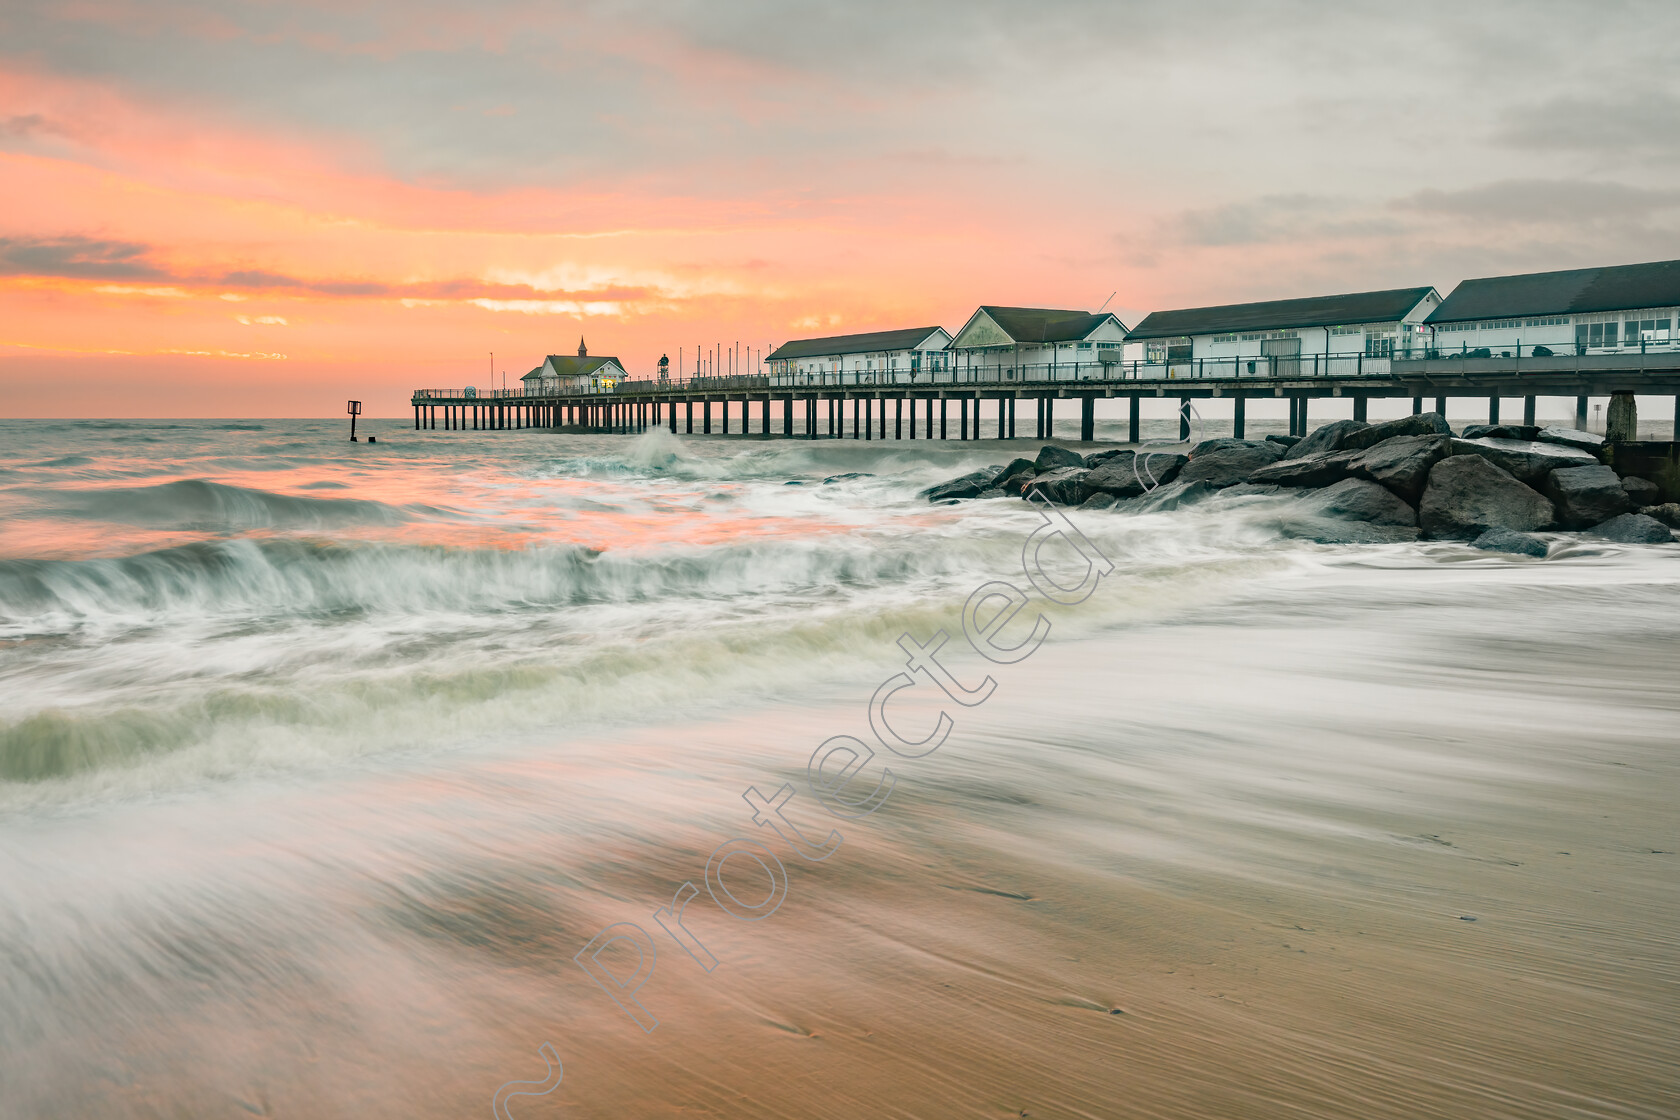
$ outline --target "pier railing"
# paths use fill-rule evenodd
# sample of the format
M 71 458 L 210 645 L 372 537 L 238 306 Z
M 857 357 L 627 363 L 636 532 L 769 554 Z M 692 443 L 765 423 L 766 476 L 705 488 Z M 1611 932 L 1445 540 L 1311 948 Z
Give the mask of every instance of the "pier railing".
M 636 397 L 664 394 L 750 395 L 781 390 L 891 390 L 896 392 L 981 386 L 996 387 L 1211 380 L 1303 380 L 1382 377 L 1425 371 L 1433 375 L 1461 372 L 1503 374 L 1656 370 L 1673 371 L 1680 363 L 1679 340 L 1616 349 L 1512 345 L 1472 348 L 1467 346 L 1400 349 L 1385 354 L 1347 353 L 1255 356 L 1165 357 L 1124 360 L 1010 365 L 1006 362 L 960 362 L 942 371 L 872 370 L 623 380 L 613 387 L 581 392 L 552 385 L 490 390 L 432 388 L 414 390 L 414 404 L 442 400 L 494 402 L 581 396 Z

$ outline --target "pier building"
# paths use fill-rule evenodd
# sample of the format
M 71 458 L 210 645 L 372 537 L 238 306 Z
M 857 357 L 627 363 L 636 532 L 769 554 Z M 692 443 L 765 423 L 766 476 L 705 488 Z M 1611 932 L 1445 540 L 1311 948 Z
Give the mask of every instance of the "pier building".
M 1472 279 L 1461 282 L 1427 320 L 1440 357 L 1542 357 L 1565 353 L 1603 355 L 1680 349 L 1680 260 Z
M 1388 359 L 1422 352 L 1427 337 L 1423 323 L 1442 301 L 1434 287 L 1419 287 L 1152 312 L 1128 334 L 1128 357 L 1139 361 L 1143 375 L 1170 379 L 1212 376 L 1319 376 L 1342 373 L 1388 372 Z
M 958 367 L 973 380 L 1024 381 L 1038 377 L 1054 380 L 1071 375 L 1074 379 L 1101 377 L 1103 366 L 1121 362 L 1128 328 L 1113 314 L 1068 310 L 995 306 L 979 306 L 950 344 Z
M 915 384 L 918 379 L 948 370 L 951 336 L 943 327 L 930 326 L 789 341 L 778 347 L 765 360 L 772 383 L 784 385 L 818 385 Z
M 598 393 L 614 391 L 628 376 L 621 363 L 613 356 L 591 357 L 581 337 L 576 357 L 548 355 L 542 364 L 523 376 L 521 382 L 526 395 Z

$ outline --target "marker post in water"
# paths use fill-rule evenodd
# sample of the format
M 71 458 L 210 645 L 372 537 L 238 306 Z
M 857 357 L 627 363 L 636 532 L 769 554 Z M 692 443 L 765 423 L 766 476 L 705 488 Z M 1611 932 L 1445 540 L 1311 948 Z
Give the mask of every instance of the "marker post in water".
M 357 400 L 349 400 L 347 403 L 347 412 L 350 417 L 350 442 L 356 442 L 355 428 L 356 416 L 360 414 L 362 410 L 362 402 Z

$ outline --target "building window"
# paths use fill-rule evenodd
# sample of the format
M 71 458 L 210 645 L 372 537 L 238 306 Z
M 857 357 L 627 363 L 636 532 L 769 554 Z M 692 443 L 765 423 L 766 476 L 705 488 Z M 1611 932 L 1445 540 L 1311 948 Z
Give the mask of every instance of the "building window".
M 1211 343 L 1234 343 L 1238 341 L 1238 335 L 1234 333 L 1222 333 L 1211 336 Z
M 1613 321 L 1604 323 L 1576 324 L 1576 345 L 1594 348 L 1601 347 L 1614 347 L 1618 345 L 1619 323 Z
M 1179 361 L 1191 361 L 1193 354 L 1193 343 L 1190 337 L 1181 337 L 1167 340 L 1166 360 L 1170 362 Z
M 1387 358 L 1392 356 L 1395 346 L 1395 337 L 1391 334 L 1368 336 L 1365 341 L 1365 355 L 1370 357 Z
M 1570 321 L 1567 316 L 1550 316 L 1546 317 L 1531 318 L 1523 320 L 1523 326 L 1528 327 L 1559 326 L 1568 326 Z

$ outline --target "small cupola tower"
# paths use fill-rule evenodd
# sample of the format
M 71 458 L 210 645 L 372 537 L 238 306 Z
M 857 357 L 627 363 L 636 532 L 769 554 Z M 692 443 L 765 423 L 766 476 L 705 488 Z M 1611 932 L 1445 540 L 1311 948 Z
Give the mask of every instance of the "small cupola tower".
M 582 336 L 580 336 L 580 341 L 577 354 L 580 359 L 587 358 L 588 354 L 586 345 Z

